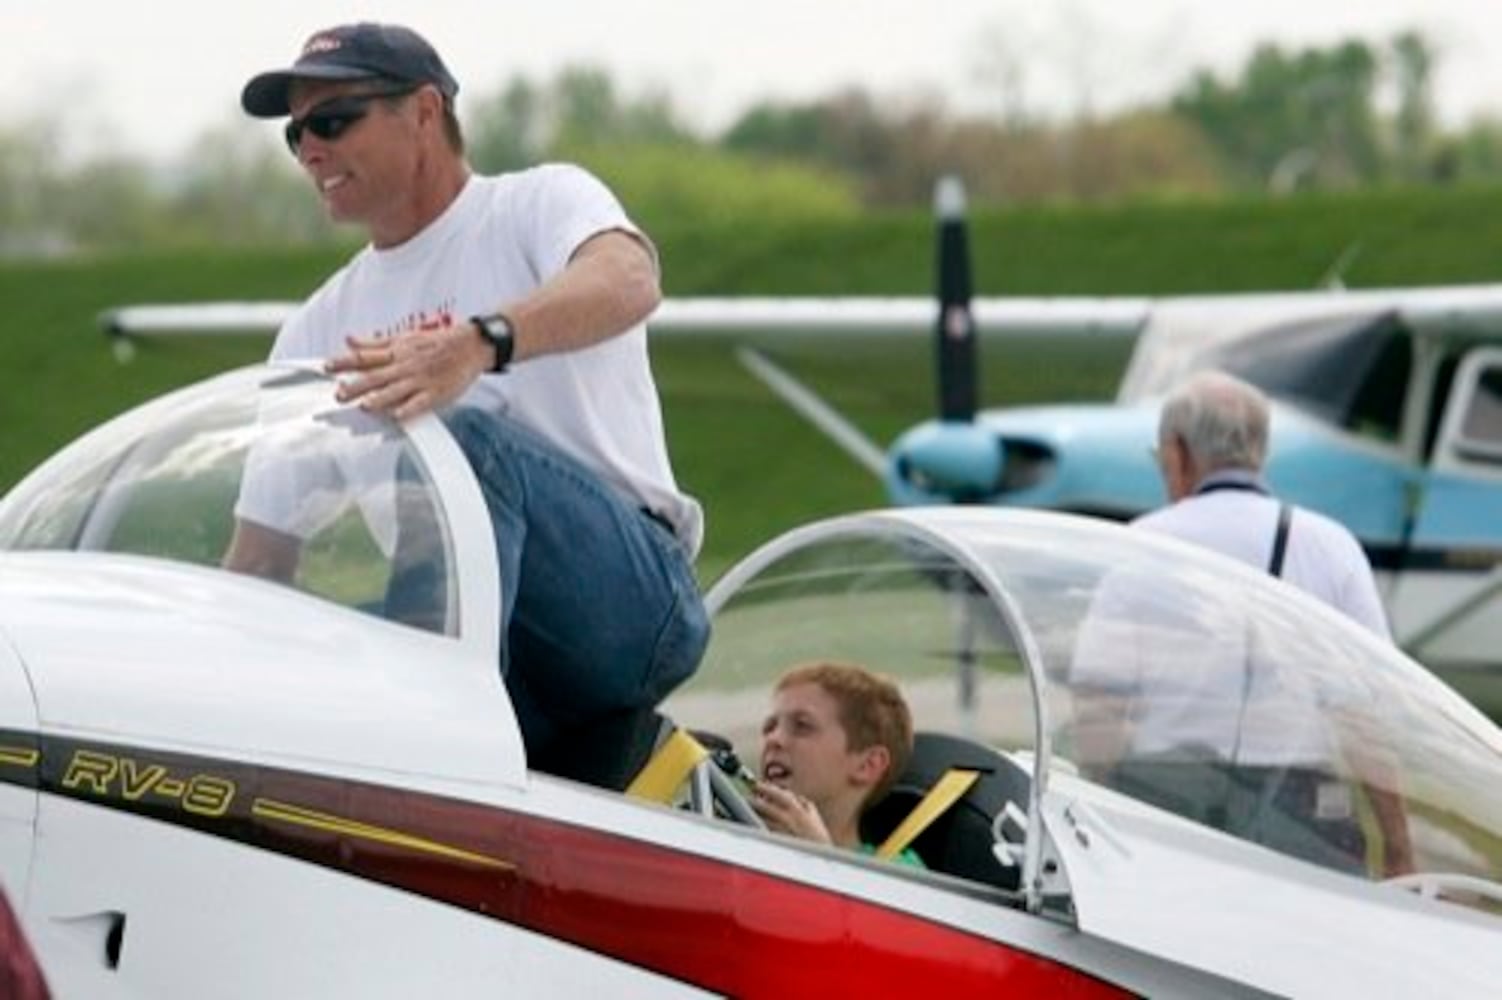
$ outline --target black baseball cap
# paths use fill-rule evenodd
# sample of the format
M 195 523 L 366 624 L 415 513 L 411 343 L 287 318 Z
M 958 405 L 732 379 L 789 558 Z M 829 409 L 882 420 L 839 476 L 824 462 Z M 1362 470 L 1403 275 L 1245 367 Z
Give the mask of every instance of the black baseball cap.
M 322 30 L 310 36 L 292 67 L 264 72 L 252 78 L 242 90 L 241 103 L 247 113 L 256 117 L 270 118 L 289 115 L 288 87 L 294 79 L 333 80 L 383 79 L 416 84 L 432 83 L 451 101 L 459 87 L 432 46 L 414 31 L 403 26 L 362 22 Z

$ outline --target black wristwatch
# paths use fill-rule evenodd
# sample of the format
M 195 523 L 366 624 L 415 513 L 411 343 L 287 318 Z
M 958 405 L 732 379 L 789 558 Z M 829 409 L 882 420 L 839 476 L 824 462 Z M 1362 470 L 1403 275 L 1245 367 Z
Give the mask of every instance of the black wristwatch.
M 495 349 L 495 360 L 490 371 L 498 373 L 506 369 L 513 357 L 515 345 L 513 327 L 508 318 L 499 312 L 490 314 L 472 316 L 469 321 L 476 327 L 481 337 Z

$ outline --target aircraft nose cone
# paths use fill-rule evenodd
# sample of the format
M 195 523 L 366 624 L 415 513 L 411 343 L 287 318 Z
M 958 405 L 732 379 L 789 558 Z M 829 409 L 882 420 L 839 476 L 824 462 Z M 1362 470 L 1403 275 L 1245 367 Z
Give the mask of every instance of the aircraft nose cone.
M 998 492 L 1005 464 L 1003 447 L 995 435 L 973 424 L 964 422 L 936 422 L 917 428 L 902 437 L 894 447 L 895 472 L 907 485 L 937 498 L 960 502 L 978 500 Z

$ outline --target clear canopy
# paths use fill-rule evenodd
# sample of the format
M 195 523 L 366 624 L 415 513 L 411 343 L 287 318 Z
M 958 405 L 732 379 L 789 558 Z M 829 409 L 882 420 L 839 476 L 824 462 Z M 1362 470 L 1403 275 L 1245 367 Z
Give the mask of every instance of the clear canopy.
M 108 424 L 74 444 L 25 479 L 0 505 L 0 548 L 59 549 L 128 553 L 213 567 L 224 565 L 239 523 L 262 529 L 295 551 L 295 569 L 281 580 L 312 595 L 391 620 L 452 636 L 457 626 L 452 536 L 431 477 L 399 425 L 335 403 L 328 379 L 312 371 L 258 367 L 238 371 L 167 396 Z
M 1324 867 L 1377 878 L 1413 870 L 1502 879 L 1502 734 L 1472 707 L 1399 651 L 1282 582 L 1207 552 L 1116 525 L 1034 512 L 949 508 L 860 515 L 815 525 L 773 542 L 732 571 L 710 593 L 716 624 L 704 667 L 667 705 L 676 721 L 725 735 L 748 760 L 759 755 L 757 731 L 777 675 L 793 665 L 817 659 L 859 663 L 895 677 L 911 703 L 917 728 L 965 736 L 1005 750 L 1028 750 L 1045 788 L 1050 767 L 1066 769 L 1144 802 Z

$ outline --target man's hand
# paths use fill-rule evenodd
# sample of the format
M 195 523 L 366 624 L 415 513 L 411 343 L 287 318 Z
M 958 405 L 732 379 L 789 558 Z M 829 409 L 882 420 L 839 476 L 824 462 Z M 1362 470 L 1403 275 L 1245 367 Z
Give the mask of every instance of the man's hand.
M 467 320 L 432 329 L 407 332 L 387 338 L 347 337 L 348 352 L 330 359 L 324 369 L 331 374 L 352 374 L 357 377 L 342 380 L 335 397 L 341 402 L 356 402 L 367 411 L 388 414 L 403 421 L 454 402 L 493 362 L 493 351 Z

